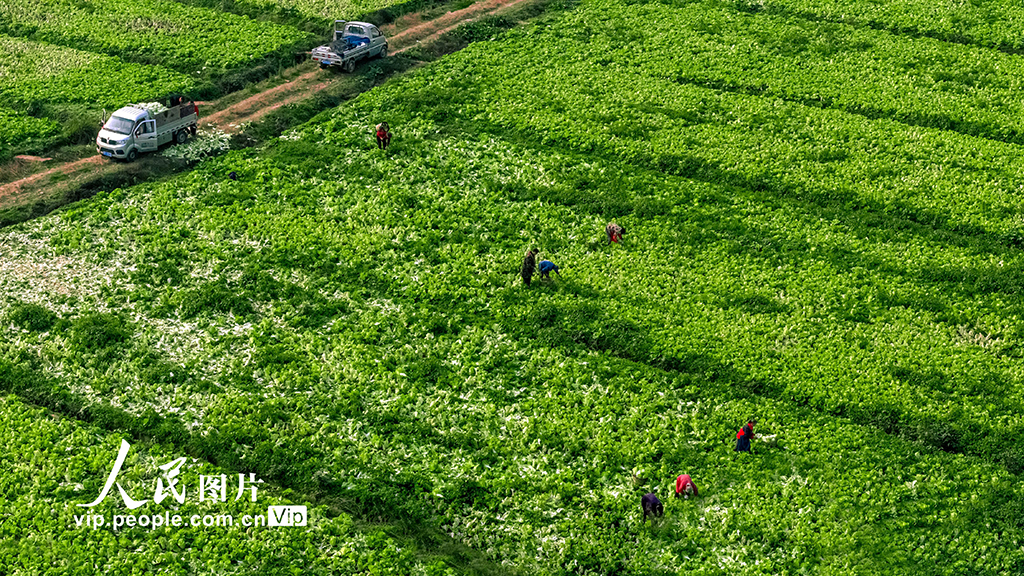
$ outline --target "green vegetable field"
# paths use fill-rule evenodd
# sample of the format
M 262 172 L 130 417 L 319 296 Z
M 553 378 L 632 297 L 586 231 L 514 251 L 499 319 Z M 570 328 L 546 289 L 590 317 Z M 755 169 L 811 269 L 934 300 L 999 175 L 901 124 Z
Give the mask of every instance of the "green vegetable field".
M 25 109 L 52 104 L 88 104 L 112 110 L 119 108 L 127 103 L 144 100 L 156 93 L 186 92 L 195 86 L 195 81 L 187 75 L 156 66 L 126 63 L 115 58 L 49 44 L 10 38 L 0 38 L 0 66 L 6 73 L 0 77 L 0 97 L 7 107 Z
M 1024 573 L 1024 423 L 1024 253 L 1024 189 L 1014 5 L 993 1 L 948 8 L 917 2 L 694 1 L 583 1 L 399 76 L 256 149 L 233 151 L 171 178 L 102 192 L 49 216 L 0 230 L 0 493 L 7 506 L 0 522 L 0 572 L 15 574 L 179 574 L 996 575 Z M 115 487 L 88 515 L 259 515 L 270 506 L 307 507 L 307 526 L 89 527 L 75 521 L 106 486 L 123 441 L 132 444 Z M 156 500 L 153 491 L 178 457 L 187 490 L 206 477 L 260 478 L 260 499 L 215 502 Z M 524 286 L 518 275 L 524 253 L 535 246 L 562 274 Z M 750 417 L 758 420 L 751 454 L 733 452 L 737 429 Z M 639 498 L 652 491 L 664 502 L 664 517 L 644 523 Z M 675 477 L 691 473 L 701 496 L 673 499 Z M 386 152 L 374 146 L 373 126 L 388 120 L 395 136 Z M 627 229 L 622 243 L 608 245 L 603 228 L 613 220 Z M 146 503 L 131 512 L 121 490 Z
M 985 1 L 937 3 L 924 0 L 898 0 L 883 2 L 864 0 L 831 0 L 827 2 L 816 2 L 812 0 L 734 0 L 731 4 L 741 11 L 756 13 L 765 12 L 791 14 L 808 19 L 850 23 L 871 28 L 891 30 L 907 35 L 933 37 L 954 43 L 974 44 L 1014 53 L 1021 51 L 1024 8 L 1011 0 L 989 0 Z
M 228 13 L 192 7 L 167 0 L 133 0 L 122 3 L 118 9 L 108 10 L 101 6 L 67 0 L 9 0 L 0 11 L 0 20 L 5 32 L 31 36 L 34 40 L 111 55 L 126 61 L 160 65 L 185 74 L 193 74 L 204 66 L 232 68 L 251 62 L 286 45 L 307 39 L 306 35 L 284 27 L 256 21 Z
M 257 14 L 277 13 L 286 16 L 297 16 L 301 19 L 327 22 L 328 28 L 335 19 L 355 20 L 357 15 L 390 13 L 397 15 L 432 7 L 440 2 L 436 0 L 341 0 L 234 0 L 234 6 L 244 13 Z M 216 0 L 195 0 L 193 4 L 217 6 L 221 3 Z M 476 0 L 462 0 L 459 7 L 471 4 Z

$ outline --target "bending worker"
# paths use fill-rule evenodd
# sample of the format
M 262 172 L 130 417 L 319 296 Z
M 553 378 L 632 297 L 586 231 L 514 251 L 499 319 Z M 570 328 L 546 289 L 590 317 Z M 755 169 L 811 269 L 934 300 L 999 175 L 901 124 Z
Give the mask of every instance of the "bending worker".
M 559 267 L 549 260 L 542 260 L 539 265 L 539 269 L 541 278 L 545 279 L 550 280 L 549 276 L 551 272 L 555 272 L 560 277 Z
M 753 428 L 756 424 L 756 420 L 750 419 L 741 429 L 737 434 L 737 442 L 734 450 L 738 452 L 750 452 L 751 446 L 751 441 L 754 439 L 755 435 Z
M 690 496 L 697 497 L 698 495 L 698 491 L 689 474 L 684 474 L 677 477 L 676 482 L 676 491 L 675 495 L 677 498 L 682 497 L 689 498 Z

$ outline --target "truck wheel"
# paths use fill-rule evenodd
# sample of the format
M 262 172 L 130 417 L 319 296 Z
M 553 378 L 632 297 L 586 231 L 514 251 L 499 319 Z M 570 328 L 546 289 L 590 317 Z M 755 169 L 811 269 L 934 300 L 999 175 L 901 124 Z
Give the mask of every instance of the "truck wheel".
M 197 132 L 197 127 L 193 125 L 189 129 L 191 136 L 196 136 Z
M 387 55 L 388 46 L 386 45 L 381 48 L 381 49 L 378 55 L 378 57 L 382 59 L 386 57 Z
M 128 152 L 126 159 L 127 162 L 134 162 L 138 157 L 138 153 L 137 149 L 133 149 Z
M 188 138 L 188 134 L 187 130 L 180 130 L 175 137 L 176 143 L 180 145 L 185 143 Z
M 353 59 L 349 60 L 343 65 L 343 69 L 346 73 L 350 73 L 354 72 L 355 68 L 355 61 L 356 60 Z

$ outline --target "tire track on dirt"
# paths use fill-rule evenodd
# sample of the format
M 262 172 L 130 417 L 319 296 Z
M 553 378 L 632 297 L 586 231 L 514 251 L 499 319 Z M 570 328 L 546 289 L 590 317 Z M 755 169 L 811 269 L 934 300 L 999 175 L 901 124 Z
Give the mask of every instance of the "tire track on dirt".
M 53 178 L 62 174 L 68 176 L 90 169 L 90 173 L 104 175 L 115 172 L 119 167 L 115 165 L 102 166 L 106 159 L 99 155 L 85 158 L 56 166 L 45 171 L 36 173 L 16 181 L 0 186 L 0 207 L 6 206 L 11 198 L 15 198 L 31 188 L 43 185 Z
M 437 18 L 411 27 L 391 37 L 390 41 L 399 45 L 399 49 L 393 53 L 397 54 L 411 47 L 417 43 L 434 39 L 466 22 L 473 21 L 530 0 L 483 0 L 463 9 L 447 13 Z

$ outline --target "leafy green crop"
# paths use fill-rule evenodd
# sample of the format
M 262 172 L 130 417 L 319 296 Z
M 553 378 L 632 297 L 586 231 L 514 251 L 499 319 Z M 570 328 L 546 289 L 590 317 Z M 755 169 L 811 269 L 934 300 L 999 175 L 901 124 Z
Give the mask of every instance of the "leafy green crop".
M 12 0 L 0 6 L 0 31 L 16 36 L 27 36 L 38 41 L 113 56 L 127 62 L 157 65 L 186 74 L 201 74 L 204 69 L 235 69 L 258 62 L 269 55 L 297 44 L 311 41 L 310 35 L 291 28 L 254 20 L 228 13 L 190 6 L 167 0 L 134 0 L 120 3 L 115 7 L 71 0 Z
M 10 109 L 0 108 L 0 145 L 16 145 L 30 138 L 50 136 L 59 132 L 59 126 L 53 120 L 41 118 L 30 117 Z
M 38 304 L 17 302 L 11 307 L 5 319 L 12 324 L 20 328 L 31 331 L 45 331 L 52 327 L 57 321 L 57 316 L 50 310 L 44 306 Z
M 868 0 L 833 0 L 825 3 L 812 0 L 736 0 L 725 2 L 747 12 L 777 13 L 891 30 L 900 34 L 928 36 L 954 43 L 974 44 L 1017 53 L 1024 47 L 1024 8 L 1011 0 L 988 0 L 983 2 L 939 3 L 923 0 L 902 0 L 879 2 Z
M 186 144 L 172 147 L 161 152 L 161 156 L 182 159 L 189 161 L 196 161 L 202 158 L 219 154 L 228 150 L 230 146 L 230 136 L 221 130 L 214 128 L 204 128 L 193 138 L 189 140 Z
M 232 485 L 226 502 L 199 502 L 195 492 L 200 474 L 212 476 L 226 472 L 190 458 L 183 464 L 178 479 L 186 501 L 180 505 L 171 497 L 159 504 L 152 501 L 135 510 L 126 509 L 116 488 L 96 508 L 79 507 L 96 499 L 115 461 L 120 440 L 119 435 L 76 424 L 9 397 L 0 399 L 0 443 L 5 455 L 3 466 L 5 480 L 0 491 L 8 508 L 0 532 L 0 564 L 8 574 L 95 574 L 98 569 L 110 574 L 192 574 L 200 572 L 243 573 L 286 573 L 299 562 L 302 574 L 328 574 L 409 573 L 418 564 L 409 550 L 403 550 L 381 532 L 354 532 L 349 516 L 330 512 L 324 507 L 310 507 L 309 527 L 242 527 L 243 516 L 267 515 L 267 506 L 294 504 L 275 487 L 257 484 L 257 503 L 250 502 L 248 492 L 237 502 Z M 160 466 L 183 456 L 170 445 L 146 447 L 135 443 L 117 479 L 135 499 L 151 499 Z M 164 514 L 181 516 L 186 522 L 180 526 L 113 528 L 114 516 L 151 516 Z M 192 515 L 231 516 L 232 526 L 189 526 Z M 89 525 L 84 516 L 104 516 L 104 524 Z
M 899 121 L 906 90 L 878 86 L 899 61 L 896 48 L 851 54 L 841 70 L 865 72 L 851 97 L 832 108 L 806 104 L 819 79 L 798 76 L 802 56 L 775 55 L 777 65 L 755 63 L 751 51 L 729 56 L 733 46 L 765 46 L 764 34 L 801 27 L 792 18 L 639 6 L 637 18 L 614 2 L 594 0 L 552 22 L 507 33 L 386 84 L 296 129 L 262 150 L 235 151 L 203 162 L 186 175 L 99 194 L 58 214 L 3 231 L 0 315 L 16 319 L 27 300 L 58 316 L 50 331 L 30 330 L 23 321 L 0 324 L 0 384 L 21 398 L 95 425 L 183 447 L 226 470 L 251 470 L 279 487 L 348 504 L 358 516 L 443 532 L 506 571 L 527 574 L 1003 574 L 1024 572 L 1021 413 L 1024 403 L 1021 351 L 1020 152 L 1014 144 Z M 525 249 L 535 246 L 563 269 L 561 277 L 524 287 L 516 274 Z M 757 442 L 750 455 L 732 452 L 736 429 L 751 416 L 771 442 Z M 363 571 L 426 572 L 398 552 L 358 564 Z M 653 528 L 642 526 L 638 498 L 651 490 L 665 501 L 666 517 Z M 716 43 L 698 19 L 737 18 L 735 38 Z M 672 479 L 682 472 L 693 474 L 702 498 L 671 500 Z M 376 150 L 371 130 L 386 119 L 395 135 L 389 151 Z M 714 63 L 704 71 L 679 63 L 681 45 Z M 626 226 L 623 244 L 607 245 L 603 230 L 610 220 Z M 750 79 L 769 87 L 762 91 L 708 85 Z M 221 571 L 242 571 L 243 563 L 226 551 Z M 302 550 L 282 553 L 300 567 L 308 561 Z M 389 543 L 368 537 L 366 549 L 390 551 Z M 838 75 L 819 80 L 837 98 Z M 1011 126 L 1011 115 L 994 114 L 992 126 Z M 851 113 L 869 100 L 878 114 Z M 939 89 L 924 82 L 919 96 Z
M 851 246 L 853 259 L 896 258 L 892 248 L 954 263 L 971 258 L 964 250 L 896 229 L 856 240 L 858 229 L 818 216 L 814 206 L 749 190 L 699 183 L 587 155 L 503 140 L 489 133 L 469 137 L 417 117 L 390 115 L 399 136 L 388 156 L 372 149 L 373 96 L 309 126 L 263 153 L 230 153 L 170 182 L 102 195 L 65 215 L 22 227 L 25 237 L 51 237 L 49 248 L 29 241 L 11 254 L 35 273 L 24 281 L 54 282 L 43 262 L 70 257 L 89 278 L 76 290 L 81 300 L 61 313 L 76 315 L 100 301 L 138 320 L 119 357 L 70 355 L 58 334 L 39 339 L 12 333 L 8 354 L 38 354 L 43 365 L 58 365 L 74 395 L 114 394 L 135 411 L 158 410 L 202 430 L 218 430 L 217 460 L 243 462 L 289 487 L 325 490 L 432 525 L 524 573 L 583 573 L 714 572 L 724 565 L 739 573 L 770 574 L 804 569 L 822 573 L 911 574 L 941 562 L 945 573 L 1014 571 L 1024 561 L 1011 537 L 1022 496 L 1007 471 L 973 439 L 963 446 L 969 454 L 944 454 L 909 430 L 886 430 L 864 418 L 829 416 L 839 397 L 877 418 L 883 401 L 899 424 L 930 416 L 937 431 L 959 426 L 1014 425 L 1015 404 L 989 409 L 993 395 L 965 400 L 958 416 L 947 414 L 947 397 L 922 385 L 885 380 L 887 362 L 924 362 L 940 373 L 957 366 L 967 378 L 1003 370 L 1003 397 L 1021 397 L 1014 370 L 983 347 L 945 339 L 947 321 L 928 315 L 929 301 L 848 311 L 846 303 L 864 283 L 888 283 L 894 294 L 928 291 L 998 319 L 992 294 L 967 298 L 909 274 L 841 267 L 836 246 Z M 668 520 L 654 532 L 640 531 L 637 499 L 651 489 L 666 497 L 671 479 L 683 470 L 696 475 L 706 496 L 697 502 L 668 501 Z M 563 279 L 525 291 L 515 281 L 521 246 L 535 244 L 564 267 Z M 738 422 L 755 414 L 764 433 L 779 433 L 778 447 L 755 446 L 754 461 L 735 457 L 730 446 Z M 140 370 L 154 355 L 184 369 L 184 378 L 165 389 Z M 625 247 L 604 248 L 602 224 L 615 217 L 630 230 Z M 211 303 L 194 310 L 182 307 L 206 293 L 251 302 L 251 310 Z M 167 261 L 180 273 L 154 272 Z M 921 347 L 889 347 L 918 338 Z
M 44 43 L 11 38 L 0 38 L 0 80 L 0 94 L 7 106 L 24 109 L 36 107 L 43 103 L 84 103 L 99 107 L 114 108 L 131 102 L 147 100 L 177 91 L 188 91 L 195 83 L 187 76 L 160 67 L 126 63 L 114 58 Z
M 588 56 L 601 60 L 607 59 L 653 80 L 662 80 L 766 97 L 777 97 L 815 107 L 836 108 L 874 118 L 892 119 L 907 124 L 958 131 L 969 135 L 1021 143 L 1024 133 L 1021 123 L 1022 109 L 1018 96 L 1022 72 L 1020 58 L 993 50 L 895 34 L 890 32 L 760 13 L 753 15 L 703 4 L 689 4 L 679 8 L 659 5 L 625 6 L 607 2 L 601 13 L 612 19 L 613 25 L 596 20 L 591 12 L 581 11 L 563 25 L 574 33 L 574 40 L 586 40 Z M 632 43 L 659 46 L 657 52 L 633 50 Z M 633 31 L 629 42 L 622 42 L 625 30 Z M 647 111 L 658 111 L 659 107 L 652 99 Z
M 329 0 L 325 1 L 309 0 L 235 0 L 237 5 L 244 6 L 246 10 L 258 13 L 274 13 L 275 11 L 308 19 L 322 20 L 325 26 L 324 31 L 330 30 L 334 19 L 351 20 L 360 19 L 375 12 L 397 12 L 402 13 L 415 10 L 417 5 L 426 6 L 436 3 L 435 0 Z
M 611 53 L 576 42 L 569 27 L 516 34 L 506 42 L 478 44 L 425 74 L 409 81 L 400 98 L 382 92 L 375 105 L 394 113 L 423 115 L 436 121 L 455 124 L 470 123 L 482 130 L 514 131 L 549 145 L 612 156 L 635 165 L 703 180 L 765 190 L 824 203 L 838 202 L 853 210 L 867 208 L 958 233 L 1004 235 L 1019 227 L 1020 199 L 1016 177 L 1021 161 L 1017 147 L 941 130 L 910 126 L 889 118 L 868 118 L 840 110 L 822 109 L 776 98 L 726 92 L 674 81 L 676 65 L 654 56 L 651 65 L 639 62 L 619 63 Z

